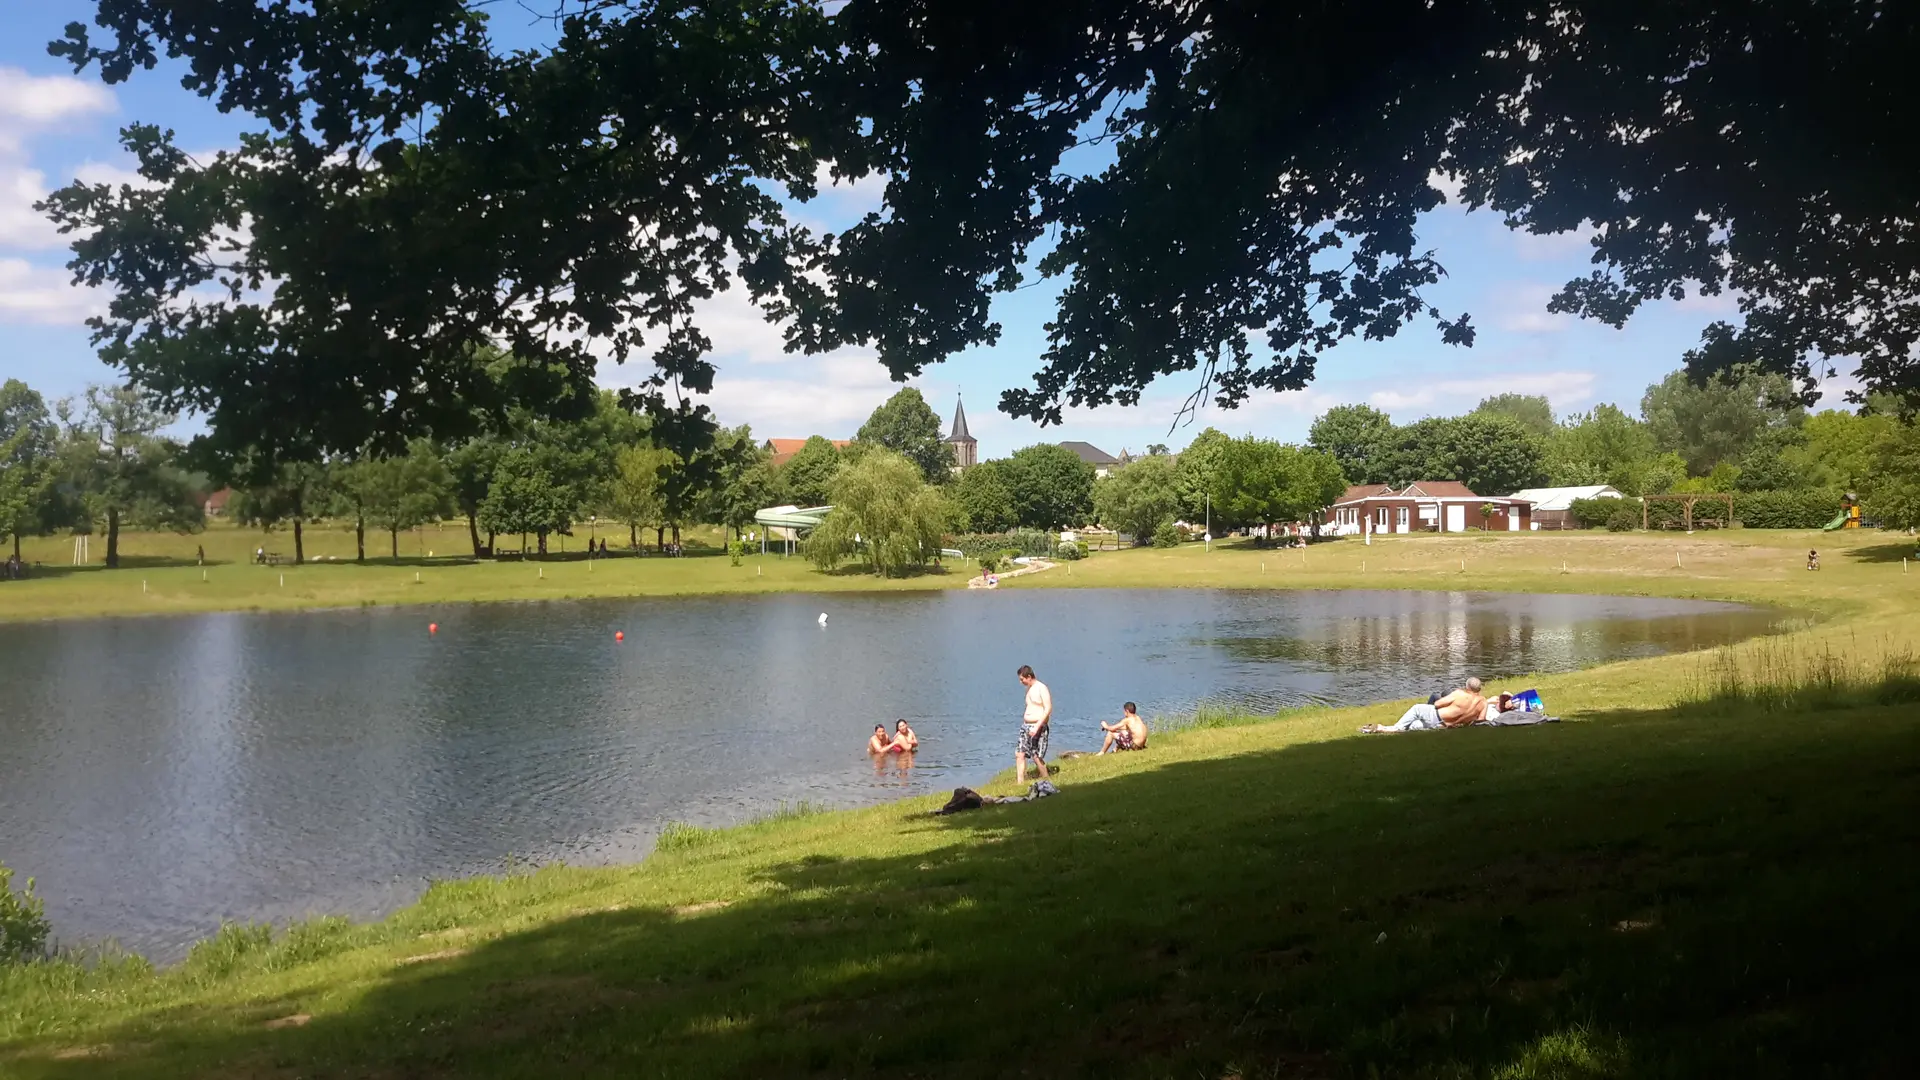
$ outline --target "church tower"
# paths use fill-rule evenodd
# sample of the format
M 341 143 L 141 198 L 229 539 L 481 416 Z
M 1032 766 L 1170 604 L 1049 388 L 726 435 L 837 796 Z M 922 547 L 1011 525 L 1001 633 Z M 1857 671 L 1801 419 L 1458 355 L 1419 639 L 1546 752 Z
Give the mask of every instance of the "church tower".
M 957 397 L 951 431 L 945 442 L 951 447 L 954 457 L 954 470 L 961 471 L 977 463 L 977 441 L 969 432 L 963 406 Z

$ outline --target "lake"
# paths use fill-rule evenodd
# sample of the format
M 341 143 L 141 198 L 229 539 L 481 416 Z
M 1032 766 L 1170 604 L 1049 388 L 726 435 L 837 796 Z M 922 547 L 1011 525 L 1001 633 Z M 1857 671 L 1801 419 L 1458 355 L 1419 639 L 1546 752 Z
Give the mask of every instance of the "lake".
M 1550 671 L 1726 643 L 1775 629 L 1779 614 L 1728 604 L 1637 598 L 1456 593 L 1060 589 L 707 599 L 642 599 L 0 624 L 0 860 L 37 882 L 64 941 L 110 938 L 161 961 L 227 919 L 283 921 L 316 913 L 378 914 L 415 898 L 428 880 L 498 870 L 512 861 L 602 863 L 642 857 L 664 821 L 729 824 L 801 801 L 841 807 L 979 783 L 1009 765 L 1022 696 L 1013 669 L 1030 662 L 1056 695 L 1053 751 L 1098 747 L 1098 724 L 1134 699 L 1145 716 L 1177 716 L 1205 703 L 1255 710 L 1413 698 L 1466 677 Z M 908 717 L 924 742 L 913 763 L 873 763 L 862 750 L 873 723 Z

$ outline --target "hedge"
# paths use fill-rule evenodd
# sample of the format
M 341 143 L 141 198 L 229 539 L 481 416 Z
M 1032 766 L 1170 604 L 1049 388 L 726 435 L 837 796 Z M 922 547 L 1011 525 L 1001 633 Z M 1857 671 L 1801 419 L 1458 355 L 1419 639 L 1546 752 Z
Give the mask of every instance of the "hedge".
M 1841 511 L 1843 495 L 1836 490 L 1754 492 L 1734 495 L 1734 522 L 1748 528 L 1779 529 L 1809 529 L 1822 527 Z M 1586 528 L 1608 527 L 1611 517 L 1623 508 L 1630 509 L 1637 526 L 1643 509 L 1641 499 L 1583 499 L 1572 502 L 1569 512 L 1575 523 Z M 1684 528 L 1686 517 L 1684 501 L 1662 499 L 1646 504 L 1645 518 L 1649 528 Z M 1694 527 L 1726 527 L 1726 498 L 1721 495 L 1700 495 L 1693 506 Z
M 1639 514 L 1639 500 L 1614 497 L 1577 499 L 1571 501 L 1568 512 L 1570 518 L 1579 528 L 1598 528 L 1606 525 L 1613 513 L 1624 504 L 1632 506 L 1635 514 Z
M 1835 490 L 1816 490 L 1798 491 L 1770 491 L 1747 493 L 1736 496 L 1735 506 L 1737 519 L 1747 528 L 1796 529 L 1812 529 L 1826 526 L 1842 509 L 1844 494 Z
M 967 557 L 976 559 L 986 555 L 1000 556 L 1011 550 L 1017 555 L 1046 557 L 1052 553 L 1054 541 L 1053 534 L 1041 530 L 1017 529 L 1002 533 L 972 533 L 955 535 L 949 539 L 948 546 L 961 551 Z

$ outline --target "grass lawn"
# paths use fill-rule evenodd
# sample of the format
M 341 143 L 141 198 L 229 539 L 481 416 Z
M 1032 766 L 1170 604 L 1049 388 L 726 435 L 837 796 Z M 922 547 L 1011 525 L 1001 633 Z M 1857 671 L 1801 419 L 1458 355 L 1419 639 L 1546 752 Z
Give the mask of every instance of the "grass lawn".
M 1920 1065 L 1906 1022 L 1920 946 L 1920 718 L 1919 572 L 1903 573 L 1906 537 L 1732 532 L 1692 537 L 1593 534 L 1342 542 L 1298 554 L 1238 550 L 1111 553 L 1006 586 L 1126 585 L 1471 588 L 1671 594 L 1766 600 L 1820 616 L 1793 634 L 1702 654 L 1622 663 L 1538 681 L 1563 725 L 1359 738 L 1354 726 L 1393 717 L 1398 705 L 1338 710 L 1158 735 L 1146 754 L 1063 762 L 1059 797 L 936 819 L 925 799 L 854 811 L 791 814 L 729 831 L 675 829 L 646 863 L 444 883 L 382 923 L 321 920 L 281 930 L 231 928 L 161 973 L 134 962 L 0 969 L 0 1075 L 12 1077 L 1026 1076 L 1334 1077 L 1906 1076 Z M 718 559 L 634 560 L 627 589 L 733 580 L 753 572 Z M 787 588 L 864 586 L 866 581 L 792 571 Z M 1803 570 L 1807 546 L 1820 546 L 1826 570 Z

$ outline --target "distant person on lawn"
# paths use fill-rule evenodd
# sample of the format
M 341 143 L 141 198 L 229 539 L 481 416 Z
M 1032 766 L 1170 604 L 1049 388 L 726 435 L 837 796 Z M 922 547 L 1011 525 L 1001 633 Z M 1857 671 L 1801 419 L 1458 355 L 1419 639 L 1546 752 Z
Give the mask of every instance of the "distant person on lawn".
M 1468 679 L 1464 686 L 1429 703 L 1414 704 L 1394 725 L 1384 726 L 1373 724 L 1365 725 L 1360 729 L 1361 733 L 1399 733 L 1410 731 L 1466 726 L 1483 720 L 1486 716 L 1487 700 L 1481 693 L 1482 681 L 1475 677 Z
M 1106 733 L 1100 753 L 1140 750 L 1147 748 L 1148 729 L 1137 713 L 1137 705 L 1130 701 L 1124 704 L 1122 719 L 1113 723 L 1102 722 L 1101 727 Z
M 1049 688 L 1038 680 L 1031 666 L 1023 665 L 1017 671 L 1018 678 L 1025 689 L 1023 721 L 1016 744 L 1016 783 L 1024 786 L 1026 781 L 1027 760 L 1031 758 L 1042 781 L 1050 778 L 1045 760 L 1053 705 Z
M 884 754 L 890 749 L 891 743 L 884 724 L 876 724 L 868 744 L 867 749 L 870 754 Z

